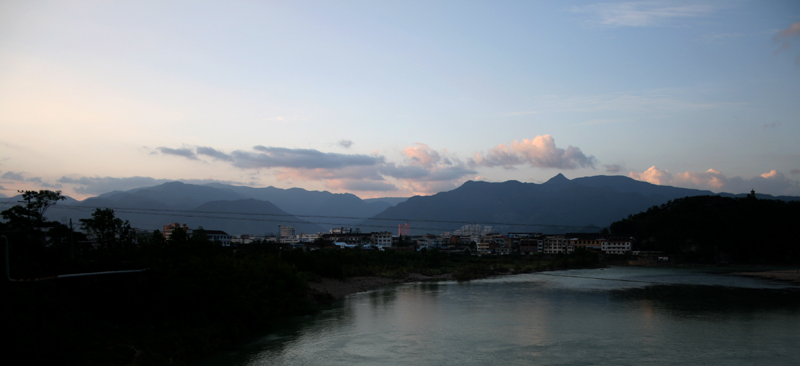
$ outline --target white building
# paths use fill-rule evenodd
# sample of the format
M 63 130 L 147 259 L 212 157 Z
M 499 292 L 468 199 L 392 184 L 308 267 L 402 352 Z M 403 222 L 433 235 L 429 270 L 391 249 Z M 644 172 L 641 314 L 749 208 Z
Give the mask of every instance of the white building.
M 206 236 L 210 241 L 217 242 L 221 243 L 222 246 L 231 246 L 231 236 L 224 231 L 214 230 L 204 230 Z

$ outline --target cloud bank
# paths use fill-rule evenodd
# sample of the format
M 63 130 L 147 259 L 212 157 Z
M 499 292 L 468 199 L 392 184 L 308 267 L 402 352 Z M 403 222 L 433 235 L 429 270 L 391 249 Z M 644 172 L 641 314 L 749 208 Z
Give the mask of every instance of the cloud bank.
M 46 188 L 60 189 L 63 186 L 60 184 L 53 184 L 43 181 L 41 177 L 37 177 L 25 178 L 23 174 L 18 172 L 6 171 L 0 178 L 7 181 L 18 182 L 23 182 L 32 183 L 39 187 Z
M 478 176 L 477 168 L 487 168 L 502 167 L 510 170 L 522 166 L 563 169 L 595 168 L 597 161 L 593 156 L 586 155 L 577 147 L 558 148 L 552 136 L 544 135 L 500 145 L 484 153 L 477 152 L 474 157 L 463 161 L 446 150 L 437 150 L 423 143 L 416 143 L 398 152 L 402 162 L 388 162 L 383 155 L 348 154 L 325 152 L 313 149 L 298 149 L 257 145 L 249 150 L 238 149 L 229 153 L 207 146 L 173 148 L 165 147 L 155 148 L 161 155 L 176 156 L 196 161 L 209 162 L 205 160 L 224 163 L 239 169 L 259 171 L 268 170 L 279 180 L 289 182 L 320 181 L 332 190 L 380 192 L 403 190 L 418 194 L 429 194 L 455 188 L 468 179 Z M 347 148 L 353 144 L 350 140 L 341 140 L 338 145 Z M 92 189 L 87 185 L 84 190 Z
M 685 172 L 673 174 L 666 170 L 662 170 L 654 166 L 641 173 L 630 172 L 629 177 L 659 185 L 666 185 L 715 191 L 719 193 L 724 192 L 737 194 L 746 193 L 753 189 L 757 192 L 769 193 L 775 195 L 800 195 L 800 182 L 787 178 L 784 174 L 774 170 L 749 179 L 745 179 L 741 177 L 728 177 L 718 170 L 710 169 L 704 172 Z
M 163 147 L 155 148 L 163 155 L 176 156 L 198 161 L 208 158 L 214 161 L 226 163 L 243 170 L 271 170 L 278 180 L 291 182 L 298 181 L 323 181 L 326 187 L 334 190 L 382 192 L 399 190 L 398 184 L 404 189 L 423 194 L 438 192 L 441 187 L 454 188 L 465 180 L 465 177 L 476 174 L 475 170 L 446 151 L 438 151 L 423 143 L 417 143 L 400 152 L 404 163 L 387 162 L 385 157 L 380 155 L 346 154 L 324 152 L 312 149 L 295 149 L 279 147 L 255 146 L 250 150 L 236 150 L 229 153 L 205 146 L 175 148 Z M 102 188 L 100 184 L 86 185 L 81 188 L 83 192 Z M 342 140 L 339 144 L 346 148 L 353 143 L 348 140 Z

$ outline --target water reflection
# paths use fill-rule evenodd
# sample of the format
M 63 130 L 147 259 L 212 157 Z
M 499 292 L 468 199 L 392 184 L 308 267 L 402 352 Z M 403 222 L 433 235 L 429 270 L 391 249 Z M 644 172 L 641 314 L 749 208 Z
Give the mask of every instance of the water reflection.
M 666 364 L 748 365 L 755 364 L 800 365 L 800 332 L 800 291 L 783 285 L 745 278 L 712 275 L 690 270 L 612 268 L 604 270 L 581 270 L 502 277 L 464 283 L 448 282 L 408 284 L 350 296 L 336 306 L 316 316 L 295 320 L 279 331 L 255 341 L 232 354 L 207 361 L 206 365 L 370 365 L 378 364 L 461 365 L 503 364 L 508 365 L 612 364 L 617 365 Z
M 697 317 L 715 313 L 720 317 L 739 317 L 746 316 L 761 312 L 787 312 L 787 315 L 800 315 L 798 307 L 800 303 L 800 291 L 789 289 L 759 289 L 723 286 L 673 285 L 658 285 L 645 287 L 610 291 L 611 299 L 615 301 L 628 302 L 648 303 L 672 315 Z

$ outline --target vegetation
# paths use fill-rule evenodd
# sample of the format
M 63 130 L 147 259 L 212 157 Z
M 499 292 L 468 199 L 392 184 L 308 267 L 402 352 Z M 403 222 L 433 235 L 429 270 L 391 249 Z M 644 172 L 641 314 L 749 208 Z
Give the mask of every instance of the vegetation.
M 753 196 L 745 198 L 731 198 L 715 196 L 698 196 L 674 200 L 612 224 L 610 229 L 613 234 L 634 236 L 640 243 L 640 250 L 662 251 L 671 255 L 681 257 L 683 261 L 690 263 L 784 264 L 796 264 L 800 262 L 800 211 L 800 202 L 757 199 Z

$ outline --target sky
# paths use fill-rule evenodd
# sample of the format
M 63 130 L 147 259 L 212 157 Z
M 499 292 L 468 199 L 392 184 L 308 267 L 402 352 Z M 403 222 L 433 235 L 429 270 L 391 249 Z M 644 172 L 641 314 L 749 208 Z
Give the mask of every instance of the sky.
M 214 182 L 257 187 L 301 188 L 353 194 L 363 198 L 427 195 L 454 189 L 469 180 L 543 182 L 560 173 L 569 178 L 599 175 L 621 175 L 656 184 L 734 193 L 756 192 L 800 197 L 800 2 L 792 1 L 346 1 L 5 1 L 0 2 L 0 194 L 13 197 L 17 190 L 57 189 L 76 199 L 176 180 L 198 184 Z

